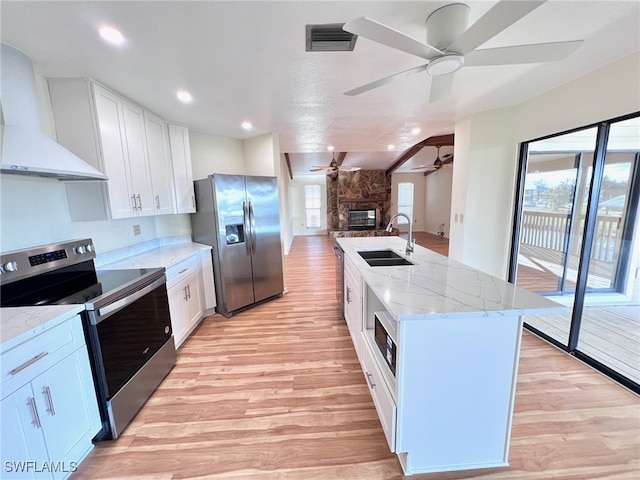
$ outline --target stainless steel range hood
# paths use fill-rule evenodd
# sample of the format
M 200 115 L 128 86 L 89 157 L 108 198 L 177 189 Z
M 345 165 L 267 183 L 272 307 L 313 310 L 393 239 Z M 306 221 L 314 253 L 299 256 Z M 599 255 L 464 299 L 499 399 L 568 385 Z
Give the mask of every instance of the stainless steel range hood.
M 1 147 L 0 172 L 5 173 L 53 177 L 62 181 L 91 180 L 107 180 L 108 177 L 47 136 L 43 131 L 37 99 L 35 78 L 31 61 L 25 54 L 3 43 L 0 51 L 1 63 L 1 114 L 0 137 Z

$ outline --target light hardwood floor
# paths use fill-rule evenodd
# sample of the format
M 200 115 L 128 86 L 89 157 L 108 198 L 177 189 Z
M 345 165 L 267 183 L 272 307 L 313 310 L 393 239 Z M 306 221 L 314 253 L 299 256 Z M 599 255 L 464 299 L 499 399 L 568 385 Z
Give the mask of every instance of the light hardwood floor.
M 398 459 L 390 453 L 347 331 L 335 300 L 335 267 L 331 241 L 326 237 L 296 237 L 290 255 L 286 257 L 286 284 L 289 290 L 285 296 L 227 319 L 217 315 L 207 318 L 178 351 L 178 364 L 117 441 L 98 443 L 71 480 L 270 479 L 403 479 Z M 412 476 L 419 480 L 462 479 L 640 479 L 640 398 L 525 331 L 522 349 L 508 468 Z

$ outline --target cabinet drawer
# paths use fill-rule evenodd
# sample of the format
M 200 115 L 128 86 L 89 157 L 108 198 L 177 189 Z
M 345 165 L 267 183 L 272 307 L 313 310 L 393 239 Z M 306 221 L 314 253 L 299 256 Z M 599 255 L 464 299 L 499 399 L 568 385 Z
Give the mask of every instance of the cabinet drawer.
M 396 416 L 397 407 L 386 385 L 368 344 L 365 338 L 361 336 L 361 359 L 363 371 L 379 417 L 391 452 L 395 452 Z
M 17 385 L 22 385 L 51 366 L 57 361 L 85 344 L 84 334 L 80 317 L 76 316 L 71 319 L 32 338 L 3 353 L 0 357 L 1 384 L 11 381 Z
M 195 254 L 166 269 L 167 283 L 167 289 L 169 289 L 191 275 L 200 270 L 201 266 L 199 253 L 195 253 Z

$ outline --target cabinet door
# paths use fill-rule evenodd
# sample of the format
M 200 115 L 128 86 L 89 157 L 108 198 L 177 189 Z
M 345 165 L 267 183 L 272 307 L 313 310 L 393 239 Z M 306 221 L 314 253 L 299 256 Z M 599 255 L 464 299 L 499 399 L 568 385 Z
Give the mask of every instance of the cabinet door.
M 168 290 L 168 297 L 171 321 L 175 345 L 177 349 L 180 346 L 186 337 L 186 333 L 188 328 L 188 320 L 185 311 L 185 307 L 184 305 L 187 300 L 187 281 L 185 280 L 175 285 Z
M 126 146 L 126 139 L 121 98 L 96 84 L 92 84 L 99 134 L 104 164 L 105 173 L 109 178 L 108 184 L 109 202 L 112 218 L 126 218 L 135 215 L 133 194 L 129 166 L 128 152 Z
M 188 327 L 190 331 L 198 322 L 202 317 L 203 310 L 201 273 L 199 270 L 197 273 L 189 277 L 187 281 L 187 299 L 185 303 L 186 308 L 185 313 L 188 320 Z
M 147 150 L 144 117 L 143 110 L 137 106 L 123 100 L 124 126 L 126 137 L 126 144 L 130 166 L 131 178 L 132 192 L 135 198 L 136 211 L 137 215 L 151 215 L 155 213 L 155 209 L 152 192 L 151 177 Z
M 46 443 L 48 447 L 49 457 L 55 461 L 62 461 L 68 470 L 74 461 L 77 464 L 91 446 L 91 440 L 100 429 L 100 418 L 86 348 L 81 348 L 56 364 L 32 381 L 33 390 Z M 63 478 L 69 472 L 60 471 L 54 473 L 54 479 Z
M 29 383 L 7 397 L 0 401 L 0 427 L 2 443 L 1 450 L 2 471 L 8 478 L 19 479 L 52 478 L 50 473 L 35 474 L 36 467 L 42 470 L 43 464 L 49 460 L 31 384 Z M 26 462 L 37 462 L 32 465 Z
M 191 213 L 195 212 L 195 197 L 193 183 L 193 179 L 188 128 L 183 126 L 170 124 L 168 126 L 170 147 L 174 178 L 177 209 L 177 213 Z
M 175 205 L 173 185 L 173 174 L 168 147 L 168 140 L 165 121 L 156 116 L 146 111 L 144 113 L 146 135 L 153 195 L 155 214 L 168 214 L 175 213 Z

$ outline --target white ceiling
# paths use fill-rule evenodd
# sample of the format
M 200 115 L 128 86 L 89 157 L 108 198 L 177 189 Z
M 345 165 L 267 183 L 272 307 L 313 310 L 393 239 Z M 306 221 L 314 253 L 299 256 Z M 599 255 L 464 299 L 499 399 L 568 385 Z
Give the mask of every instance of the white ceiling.
M 452 96 L 430 105 L 427 100 L 430 77 L 423 72 L 355 97 L 343 96 L 343 91 L 421 64 L 424 60 L 359 37 L 354 52 L 305 52 L 305 24 L 342 23 L 366 15 L 425 42 L 424 22 L 430 12 L 450 2 L 350 1 L 254 1 L 115 1 L 31 2 L 2 0 L 0 39 L 31 56 L 36 71 L 45 76 L 90 76 L 167 119 L 189 125 L 192 131 L 240 139 L 279 132 L 281 152 L 289 152 L 294 176 L 307 174 L 312 165 L 326 165 L 332 160 L 326 145 L 334 145 L 336 152 L 349 152 L 343 164 L 372 169 L 387 169 L 408 147 L 430 136 L 453 133 L 454 121 L 475 112 L 519 103 L 627 55 L 640 50 L 640 2 L 633 0 L 570 1 L 550 0 L 484 44 L 483 48 L 532 43 L 585 39 L 584 45 L 562 62 L 513 66 L 465 67 L 456 73 Z M 120 28 L 127 40 L 123 48 L 115 48 L 102 43 L 95 30 L 104 23 Z M 436 149 L 428 146 L 402 169 L 434 162 Z M 497 2 L 472 0 L 470 18 L 472 24 Z M 177 89 L 190 90 L 195 100 L 186 106 L 174 99 Z M 240 126 L 243 121 L 252 121 L 254 129 L 247 133 Z M 417 136 L 410 133 L 415 126 L 422 130 Z

